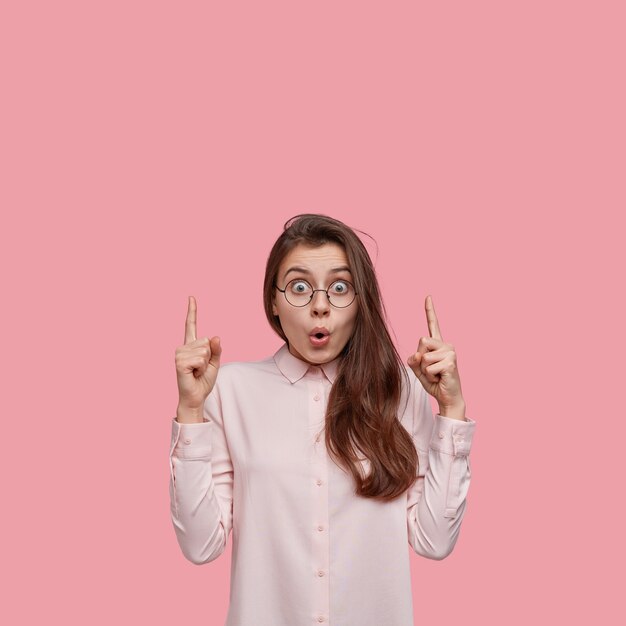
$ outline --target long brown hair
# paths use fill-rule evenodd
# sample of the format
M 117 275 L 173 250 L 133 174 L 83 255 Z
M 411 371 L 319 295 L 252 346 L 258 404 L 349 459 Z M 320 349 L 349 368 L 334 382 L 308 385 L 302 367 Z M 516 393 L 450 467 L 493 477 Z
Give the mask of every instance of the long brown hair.
M 264 308 L 270 325 L 283 340 L 289 343 L 277 316 L 273 315 L 272 306 L 275 283 L 282 260 L 298 243 L 314 247 L 334 242 L 343 247 L 351 269 L 359 304 L 354 331 L 342 352 L 336 378 L 331 389 L 325 419 L 325 441 L 329 454 L 353 475 L 356 485 L 355 494 L 385 501 L 395 499 L 415 482 L 418 463 L 417 453 L 411 437 L 398 418 L 402 380 L 404 375 L 408 390 L 410 383 L 406 368 L 391 339 L 386 322 L 387 316 L 372 261 L 365 247 L 353 229 L 340 221 L 325 215 L 305 213 L 290 218 L 272 248 L 267 261 L 263 288 Z M 361 460 L 370 466 L 369 476 L 361 472 Z

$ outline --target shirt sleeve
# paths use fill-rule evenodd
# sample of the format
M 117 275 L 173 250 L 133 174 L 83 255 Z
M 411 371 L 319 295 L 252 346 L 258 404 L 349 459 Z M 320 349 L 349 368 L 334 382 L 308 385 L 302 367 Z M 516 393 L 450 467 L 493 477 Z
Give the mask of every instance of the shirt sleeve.
M 195 564 L 203 564 L 214 560 L 224 551 L 229 534 L 232 528 L 233 468 L 225 434 L 219 391 L 216 384 L 204 403 L 204 419 L 203 423 L 183 424 L 173 418 L 172 423 L 170 455 L 170 506 L 171 516 L 178 543 L 186 559 Z
M 417 377 L 411 373 L 413 380 L 413 393 L 412 437 L 418 454 L 419 464 L 416 480 L 407 493 L 407 520 L 409 543 L 416 553 L 427 558 L 441 560 L 451 553 L 457 540 L 467 504 L 467 497 L 471 476 L 469 457 L 476 422 L 469 418 L 464 421 L 437 414 L 434 418 L 428 394 Z

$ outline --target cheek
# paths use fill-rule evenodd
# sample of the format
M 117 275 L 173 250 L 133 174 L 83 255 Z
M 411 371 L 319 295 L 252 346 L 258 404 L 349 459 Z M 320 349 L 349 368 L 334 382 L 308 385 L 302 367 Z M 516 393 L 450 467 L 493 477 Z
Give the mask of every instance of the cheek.
M 356 325 L 357 318 L 357 314 L 355 313 L 351 318 L 350 323 L 352 331 Z
M 288 309 L 283 308 L 279 311 L 280 315 L 280 321 L 283 326 L 292 326 L 298 323 L 298 317 L 295 312 Z
M 351 316 L 346 316 L 342 321 L 342 326 L 344 330 L 344 332 L 349 332 L 350 334 L 353 330 L 355 325 L 356 319 L 357 318 L 353 315 L 349 315 Z

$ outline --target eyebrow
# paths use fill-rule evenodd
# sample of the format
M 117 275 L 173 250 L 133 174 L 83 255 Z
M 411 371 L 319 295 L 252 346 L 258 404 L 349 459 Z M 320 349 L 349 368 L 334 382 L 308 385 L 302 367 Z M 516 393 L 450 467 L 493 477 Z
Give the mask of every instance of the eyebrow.
M 291 272 L 298 272 L 309 275 L 312 273 L 307 269 L 299 266 L 295 266 L 288 269 L 285 273 L 284 278 Z M 351 273 L 350 268 L 346 266 L 342 266 L 340 267 L 333 268 L 329 270 L 329 273 L 337 273 L 345 271 Z

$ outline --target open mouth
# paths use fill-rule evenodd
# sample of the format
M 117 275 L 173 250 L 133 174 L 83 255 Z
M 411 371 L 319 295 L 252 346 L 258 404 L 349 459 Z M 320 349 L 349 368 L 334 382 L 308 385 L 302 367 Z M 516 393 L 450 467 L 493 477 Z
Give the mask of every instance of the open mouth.
M 322 332 L 318 332 L 310 335 L 310 343 L 315 346 L 319 346 L 326 345 L 330 339 L 330 335 Z

